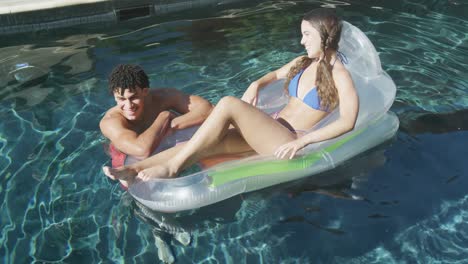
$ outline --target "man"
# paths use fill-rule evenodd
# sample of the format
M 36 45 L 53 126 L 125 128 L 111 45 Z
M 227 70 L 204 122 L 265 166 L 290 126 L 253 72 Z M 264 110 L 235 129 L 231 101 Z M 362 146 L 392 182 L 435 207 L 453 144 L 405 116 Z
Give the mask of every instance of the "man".
M 114 96 L 117 105 L 108 110 L 100 122 L 100 128 L 103 135 L 111 141 L 110 149 L 113 166 L 122 166 L 126 155 L 130 155 L 142 159 L 150 156 L 167 133 L 192 126 L 201 124 L 211 112 L 213 106 L 206 100 L 198 96 L 185 94 L 176 89 L 158 89 L 150 91 L 148 78 L 143 69 L 137 65 L 123 64 L 115 67 L 109 77 L 109 90 Z M 182 114 L 178 116 L 171 111 Z

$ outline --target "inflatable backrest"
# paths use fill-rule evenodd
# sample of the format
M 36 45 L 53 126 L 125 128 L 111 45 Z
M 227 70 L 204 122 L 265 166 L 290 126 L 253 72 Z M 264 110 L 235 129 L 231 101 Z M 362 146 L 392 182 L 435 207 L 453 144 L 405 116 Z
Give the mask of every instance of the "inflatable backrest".
M 376 50 L 371 42 L 361 30 L 347 22 L 343 20 L 343 25 L 342 34 L 339 45 L 339 51 L 345 54 L 348 63 L 344 65 L 352 75 L 353 81 L 359 96 L 360 105 L 358 119 L 355 126 L 359 127 L 371 120 L 377 118 L 386 113 L 394 100 L 396 88 L 392 80 L 382 69 L 380 59 Z
M 364 33 L 360 29 L 345 21 L 343 21 L 343 25 L 342 32 L 339 44 L 339 51 L 345 54 L 348 62 L 346 66 L 349 66 L 348 70 L 352 72 L 354 76 L 357 75 L 365 79 L 371 79 L 377 77 L 382 73 L 381 62 L 374 46 Z

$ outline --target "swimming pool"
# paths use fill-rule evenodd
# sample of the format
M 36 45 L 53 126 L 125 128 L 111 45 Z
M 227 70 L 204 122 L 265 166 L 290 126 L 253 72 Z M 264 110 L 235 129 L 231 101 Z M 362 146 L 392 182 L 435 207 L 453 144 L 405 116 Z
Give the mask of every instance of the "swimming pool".
M 299 18 L 305 11 L 321 5 L 336 5 L 346 20 L 361 28 L 376 45 L 384 68 L 398 85 L 397 98 L 392 108 L 402 122 L 396 138 L 324 175 L 322 183 L 306 179 L 239 196 L 217 204 L 175 216 L 182 227 L 192 231 L 192 243 L 187 247 L 170 240 L 177 263 L 422 263 L 465 261 L 468 257 L 468 190 L 468 168 L 466 164 L 468 135 L 468 77 L 466 73 L 468 53 L 468 20 L 464 19 L 468 6 L 464 1 L 378 1 L 371 6 L 358 1 L 293 2 L 285 1 L 254 3 L 221 11 L 176 16 L 168 21 L 149 21 L 129 23 L 115 29 L 92 27 L 40 33 L 31 36 L 21 35 L 0 41 L 0 176 L 0 255 L 4 263 L 54 262 L 81 263 L 113 262 L 154 263 L 158 258 L 151 225 L 143 222 L 136 216 L 138 209 L 117 185 L 103 177 L 100 168 L 110 161 L 103 149 L 103 140 L 98 129 L 98 122 L 107 108 L 113 103 L 107 92 L 106 76 L 117 63 L 140 63 L 149 73 L 153 87 L 170 86 L 201 95 L 215 103 L 224 95 L 240 96 L 251 81 L 302 53 L 303 49 L 299 44 Z

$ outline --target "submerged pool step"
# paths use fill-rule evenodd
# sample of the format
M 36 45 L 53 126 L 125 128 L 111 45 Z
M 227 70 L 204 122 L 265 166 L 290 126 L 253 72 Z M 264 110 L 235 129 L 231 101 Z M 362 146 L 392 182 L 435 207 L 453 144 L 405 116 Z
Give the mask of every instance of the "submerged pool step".
M 0 0 L 0 35 L 4 35 L 25 32 L 29 32 L 74 26 L 82 24 L 87 24 L 105 22 L 116 23 L 135 19 L 146 18 L 157 15 L 177 12 L 195 8 L 243 1 L 245 0 L 133 0 L 71 0 L 67 1 L 53 0 L 44 0 L 31 2 L 30 0 Z

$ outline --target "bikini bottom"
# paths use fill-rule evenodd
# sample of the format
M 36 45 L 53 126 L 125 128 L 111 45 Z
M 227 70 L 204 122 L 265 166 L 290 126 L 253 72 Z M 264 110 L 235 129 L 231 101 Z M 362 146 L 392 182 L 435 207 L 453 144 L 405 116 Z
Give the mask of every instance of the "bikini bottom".
M 279 111 L 270 114 L 271 117 L 279 122 L 289 130 L 293 133 L 297 135 L 299 137 L 301 137 L 307 133 L 307 131 L 305 130 L 294 130 L 292 127 L 284 125 L 283 123 L 279 121 Z

